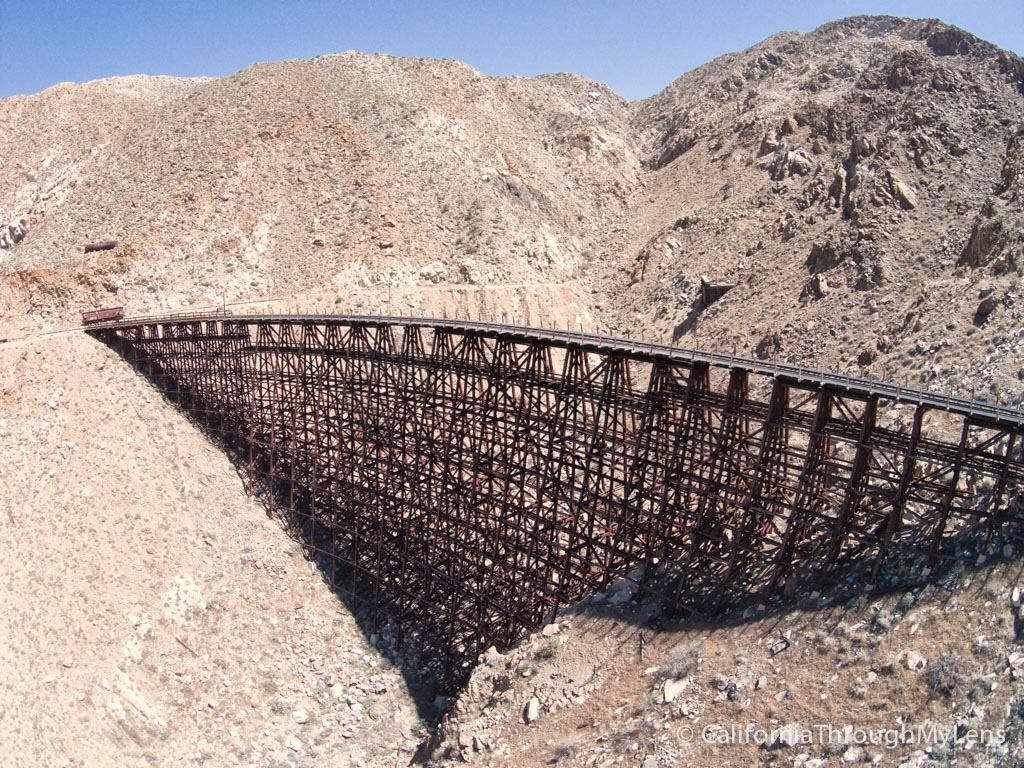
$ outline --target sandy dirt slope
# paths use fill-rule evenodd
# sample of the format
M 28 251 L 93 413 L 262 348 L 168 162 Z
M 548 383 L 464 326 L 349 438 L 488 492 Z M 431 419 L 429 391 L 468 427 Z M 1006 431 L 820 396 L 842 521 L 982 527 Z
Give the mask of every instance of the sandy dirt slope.
M 445 741 L 439 752 L 455 764 L 597 766 L 801 766 L 805 768 L 857 765 L 927 768 L 942 766 L 1019 766 L 1024 758 L 1024 690 L 1024 655 L 1021 651 L 1020 564 L 956 573 L 939 586 L 836 604 L 824 597 L 789 609 L 766 611 L 752 607 L 745 615 L 713 620 L 661 620 L 657 599 L 630 601 L 628 584 L 584 601 L 506 653 L 486 653 L 464 694 L 444 724 Z
M 0 345 L 0 648 L 0 764 L 111 766 L 202 764 L 391 765 L 409 760 L 418 738 L 419 720 L 402 678 L 375 651 L 281 526 L 247 496 L 230 462 L 112 352 L 88 337 L 78 335 Z

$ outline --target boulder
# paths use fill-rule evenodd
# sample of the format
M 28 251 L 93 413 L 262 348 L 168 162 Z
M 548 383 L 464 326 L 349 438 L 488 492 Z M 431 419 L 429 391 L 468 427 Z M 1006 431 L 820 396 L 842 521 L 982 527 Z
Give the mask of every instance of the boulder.
M 973 320 L 974 326 L 981 326 L 987 321 L 989 316 L 999 305 L 999 298 L 994 295 L 989 295 L 982 298 L 976 310 Z
M 911 650 L 907 652 L 905 659 L 905 663 L 908 669 L 912 671 L 919 671 L 925 668 L 927 661 L 919 652 Z
M 800 299 L 802 303 L 819 300 L 829 293 L 830 287 L 825 277 L 821 274 L 817 274 L 809 280 L 805 284 L 801 292 Z
M 532 697 L 528 702 L 524 710 L 523 719 L 528 724 L 533 723 L 539 719 L 541 710 L 540 707 L 540 700 L 536 697 Z
M 828 270 L 838 265 L 843 259 L 842 255 L 838 251 L 835 245 L 829 240 L 825 240 L 821 242 L 813 244 L 810 252 L 805 262 L 805 264 L 811 273 L 816 273 Z
M 683 691 L 687 684 L 685 680 L 669 679 L 664 682 L 663 693 L 663 699 L 665 703 L 672 703 Z
M 902 210 L 910 210 L 916 208 L 918 204 L 918 200 L 916 194 L 910 186 L 891 170 L 887 170 L 887 179 L 890 192 L 894 200 Z
M 26 234 L 25 224 L 23 220 L 17 219 L 5 227 L 0 228 L 0 249 L 8 250 L 12 248 L 23 240 Z
M 804 176 L 814 171 L 816 167 L 816 163 L 812 157 L 802 149 L 787 153 L 786 162 L 787 171 L 790 176 L 797 175 Z

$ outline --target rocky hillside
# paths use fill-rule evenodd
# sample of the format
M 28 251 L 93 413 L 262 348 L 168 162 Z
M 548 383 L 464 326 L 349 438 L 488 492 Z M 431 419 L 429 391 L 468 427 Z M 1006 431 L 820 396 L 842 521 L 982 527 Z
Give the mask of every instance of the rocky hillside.
M 1024 253 L 1021 145 L 1024 138 L 1024 61 L 942 22 L 859 17 L 829 24 L 808 35 L 782 33 L 744 52 L 726 56 L 683 76 L 660 94 L 635 106 L 634 123 L 642 137 L 645 193 L 634 205 L 638 224 L 620 270 L 616 324 L 631 333 L 676 337 L 682 344 L 707 346 L 889 378 L 909 377 L 919 384 L 1015 402 L 1019 396 L 1022 309 L 1019 288 Z M 695 303 L 701 276 L 736 287 L 707 311 Z
M 627 104 L 604 86 L 570 76 L 494 81 L 457 62 L 406 60 L 351 53 L 258 66 L 222 80 L 162 82 L 143 78 L 56 87 L 41 94 L 4 101 L 0 113 L 0 220 L 9 222 L 1 251 L 8 312 L 30 311 L 68 321 L 80 305 L 120 302 L 145 310 L 320 290 L 338 295 L 373 284 L 559 283 L 576 276 L 637 182 L 639 167 Z M 84 244 L 115 239 L 121 246 L 97 259 L 85 256 Z
M 784 33 L 688 73 L 653 98 L 631 105 L 601 85 L 568 74 L 526 79 L 490 79 L 457 62 L 345 54 L 256 66 L 225 79 L 117 78 L 0 101 L 0 299 L 7 330 L 71 323 L 80 307 L 124 303 L 136 312 L 278 298 L 277 308 L 458 313 L 553 324 L 577 324 L 820 365 L 1012 400 L 1018 375 L 1022 205 L 1024 61 L 942 22 L 863 17 L 831 23 L 809 34 Z M 737 287 L 707 311 L 697 301 L 700 277 Z M 114 251 L 85 254 L 82 246 L 101 239 L 120 242 Z
M 71 336 L 0 344 L 0 611 L 6 619 L 0 627 L 0 764 L 21 766 L 286 765 L 288 760 L 320 765 L 393 764 L 396 758 L 407 763 L 417 747 L 421 724 L 416 705 L 399 672 L 381 657 L 283 528 L 248 495 L 230 461 L 143 379 L 125 375 L 120 358 L 109 349 Z
M 491 79 L 460 63 L 345 54 L 255 66 L 225 79 L 119 78 L 0 100 L 0 339 L 0 442 L 0 563 L 0 609 L 13 619 L 0 632 L 0 744 L 27 765 L 254 764 L 406 765 L 436 713 L 381 659 L 211 445 L 95 342 L 83 336 L 12 338 L 76 324 L 80 309 L 124 303 L 133 314 L 233 303 L 248 309 L 444 314 L 602 330 L 856 372 L 1019 404 L 1024 370 L 1024 61 L 946 24 L 892 18 L 854 18 L 806 34 L 784 33 L 686 74 L 652 99 L 629 104 L 602 85 L 569 75 Z M 918 593 L 711 624 L 650 624 L 649 608 L 612 595 L 570 610 L 561 625 L 487 659 L 437 736 L 435 755 L 482 764 L 640 765 L 905 765 L 1019 763 L 1024 725 L 1024 601 L 1012 563 Z M 861 748 L 854 744 L 724 748 L 680 741 L 709 723 L 810 724 L 822 720 L 882 728 L 901 722 L 1007 727 L 1012 741 L 1000 748 Z M 709 307 L 699 301 L 701 278 L 730 288 Z M 116 248 L 87 253 L 84 246 L 110 239 Z M 792 649 L 775 656 L 780 636 Z

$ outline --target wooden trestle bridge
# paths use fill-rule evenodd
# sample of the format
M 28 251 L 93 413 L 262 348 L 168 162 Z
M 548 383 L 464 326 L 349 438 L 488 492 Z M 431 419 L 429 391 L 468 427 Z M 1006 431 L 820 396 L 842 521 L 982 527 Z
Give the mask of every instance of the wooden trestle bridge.
M 977 557 L 1020 540 L 1024 524 L 1022 418 L 1019 410 L 798 367 L 604 336 L 485 323 L 403 317 L 194 315 L 121 320 L 88 328 L 192 414 L 259 482 L 335 587 L 347 593 L 373 624 L 451 689 L 460 683 L 485 647 L 509 645 L 568 604 L 626 577 L 661 596 L 670 609 L 712 611 L 805 588 L 906 584 L 928 578 L 957 557 Z

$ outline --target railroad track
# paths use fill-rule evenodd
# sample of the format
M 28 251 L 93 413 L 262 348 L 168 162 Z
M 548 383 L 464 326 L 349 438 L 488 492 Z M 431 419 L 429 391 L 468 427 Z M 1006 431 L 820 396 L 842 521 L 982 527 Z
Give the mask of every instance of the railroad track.
M 304 542 L 328 578 L 373 617 L 373 625 L 434 672 L 445 688 L 457 687 L 485 647 L 508 645 L 568 604 L 628 577 L 678 611 L 717 611 L 811 589 L 886 588 L 933 578 L 955 560 L 1015 551 L 1024 528 L 1024 422 L 1019 411 L 988 403 L 835 373 L 606 335 L 437 318 L 196 313 L 132 318 L 88 327 L 204 426 L 241 464 Z

